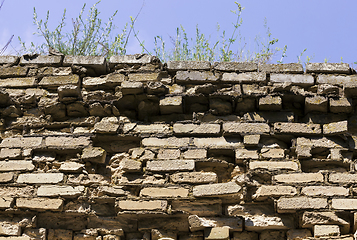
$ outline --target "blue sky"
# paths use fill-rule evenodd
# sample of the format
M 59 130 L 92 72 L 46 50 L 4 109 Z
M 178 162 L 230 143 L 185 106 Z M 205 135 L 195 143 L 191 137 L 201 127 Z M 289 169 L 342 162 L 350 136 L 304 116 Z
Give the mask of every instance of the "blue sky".
M 282 48 L 287 44 L 285 63 L 292 62 L 297 62 L 298 56 L 306 49 L 300 60 L 305 61 L 308 56 L 312 62 L 322 62 L 326 60 L 330 62 L 341 62 L 341 57 L 344 62 L 352 64 L 357 61 L 357 21 L 356 17 L 357 1 L 351 0 L 332 1 L 304 0 L 295 1 L 289 0 L 242 0 L 238 1 L 245 8 L 242 13 L 243 24 L 240 29 L 244 51 L 256 51 L 255 37 L 259 36 L 261 41 L 267 42 L 266 30 L 263 25 L 266 18 L 271 34 L 271 39 L 275 38 L 279 40 L 275 46 Z M 139 38 L 144 41 L 147 49 L 152 52 L 154 45 L 154 37 L 158 35 L 163 37 L 168 48 L 172 47 L 170 37 L 176 37 L 176 28 L 181 25 L 186 29 L 188 36 L 194 38 L 196 24 L 207 37 L 211 36 L 212 42 L 216 40 L 218 35 L 216 30 L 217 24 L 229 35 L 233 30 L 232 24 L 236 19 L 234 14 L 229 10 L 235 10 L 236 6 L 232 0 L 168 0 L 103 0 L 97 5 L 104 23 L 118 9 L 118 13 L 114 20 L 119 32 L 125 23 L 130 21 L 130 16 L 136 16 L 143 4 L 143 8 L 137 20 L 135 27 L 139 34 Z M 71 28 L 71 18 L 77 17 L 84 3 L 87 3 L 87 11 L 97 0 L 65 0 L 57 1 L 51 0 L 6 0 L 0 12 L 0 43 L 2 47 L 13 34 L 15 36 L 6 54 L 16 54 L 16 50 L 21 49 L 17 37 L 19 36 L 27 43 L 31 42 L 40 43 L 42 39 L 31 34 L 37 30 L 33 22 L 33 9 L 35 6 L 39 19 L 45 19 L 47 10 L 50 10 L 49 28 L 53 29 L 59 22 L 65 7 L 67 11 L 67 28 Z M 127 49 L 129 54 L 141 52 L 141 48 L 135 39 L 131 38 Z M 281 52 L 273 57 L 273 63 L 281 59 Z M 233 50 L 237 50 L 240 46 L 236 46 Z

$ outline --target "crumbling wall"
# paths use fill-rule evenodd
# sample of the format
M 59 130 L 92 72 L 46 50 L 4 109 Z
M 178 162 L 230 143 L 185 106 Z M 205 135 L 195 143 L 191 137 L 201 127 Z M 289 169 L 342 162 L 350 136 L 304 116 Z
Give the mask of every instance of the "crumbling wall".
M 260 65 L 249 63 L 170 62 L 163 64 L 155 57 L 146 55 L 114 56 L 108 62 L 104 57 L 54 56 L 27 55 L 22 57 L 0 56 L 0 235 L 0 239 L 99 239 L 123 239 L 236 240 L 306 239 L 323 236 L 331 238 L 350 240 L 357 227 L 357 180 L 355 156 L 357 145 L 357 119 L 356 110 L 357 76 L 348 64 L 309 63 L 304 70 L 301 64 L 274 64 Z

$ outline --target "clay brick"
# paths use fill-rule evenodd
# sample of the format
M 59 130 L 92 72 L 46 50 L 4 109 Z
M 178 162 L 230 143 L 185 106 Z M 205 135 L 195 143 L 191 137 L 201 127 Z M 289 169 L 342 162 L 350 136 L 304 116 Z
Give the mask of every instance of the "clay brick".
M 83 194 L 85 188 L 83 187 L 85 186 L 74 186 L 76 187 L 70 186 L 66 186 L 48 185 L 43 185 L 39 187 L 37 191 L 37 196 L 42 197 L 59 197 L 57 196 L 65 197 L 69 197 L 69 198 L 73 197 L 77 197 Z
M 0 173 L 0 183 L 5 183 L 10 182 L 12 181 L 14 177 L 14 173 L 12 172 L 8 172 L 6 173 Z
M 143 211 L 147 210 L 150 211 L 156 210 L 161 211 L 165 211 L 167 207 L 167 201 L 159 200 L 141 201 L 125 200 L 121 200 L 117 202 L 117 206 L 120 210 L 139 211 Z
M 17 180 L 17 183 L 38 184 L 54 184 L 62 182 L 64 179 L 64 174 L 62 173 L 32 173 L 30 174 L 20 174 Z
M 26 56 L 22 56 L 20 59 L 20 64 L 22 65 L 29 64 L 46 65 L 46 66 L 57 65 L 61 64 L 62 58 L 61 56 L 40 55 L 39 55 L 37 57 L 31 58 Z
M 357 199 L 332 199 L 332 203 L 331 205 L 332 209 L 343 210 L 357 210 Z
M 270 75 L 270 81 L 273 83 L 291 83 L 294 85 L 305 86 L 309 86 L 314 85 L 314 79 L 312 75 L 302 74 L 277 74 L 273 73 L 271 74 Z
M 336 236 L 340 236 L 340 229 L 338 225 L 315 225 L 314 228 L 314 236 L 315 238 L 326 237 Z
M 269 125 L 265 123 L 243 123 L 229 122 L 223 124 L 223 131 L 226 133 L 230 133 L 249 134 L 258 134 L 269 133 L 270 129 Z
M 304 183 L 311 183 L 324 182 L 324 178 L 322 174 L 320 173 L 293 173 L 289 174 L 281 174 L 273 176 L 273 181 L 281 183 L 291 184 Z
M 129 81 L 125 81 L 121 83 L 121 93 L 122 91 L 123 95 L 134 94 L 139 94 L 143 93 L 144 89 L 144 86 L 142 82 L 135 82 Z
M 233 73 L 223 73 L 222 78 L 222 82 L 242 83 L 248 83 L 265 82 L 266 80 L 266 73 L 251 72 L 239 73 L 231 72 Z
M 350 229 L 349 217 L 347 221 L 339 216 L 338 217 L 339 213 L 335 211 L 305 211 L 302 216 L 301 223 L 301 227 L 306 228 L 313 228 L 314 225 L 328 225 L 335 224 L 341 226 L 341 232 L 344 233 L 349 233 Z
M 278 111 L 282 109 L 282 100 L 280 96 L 273 96 L 269 95 L 261 98 L 259 98 L 259 110 L 264 111 Z
M 310 196 L 348 196 L 349 194 L 349 189 L 343 187 L 327 186 L 311 186 L 307 187 L 303 187 L 301 192 L 303 195 Z
M 321 126 L 318 124 L 311 124 L 299 123 L 295 123 L 277 122 L 279 123 L 274 123 L 274 132 L 278 133 L 291 134 L 299 135 L 306 134 L 321 134 Z
M 170 70 L 174 71 L 181 70 L 210 70 L 211 66 L 210 62 L 206 61 L 168 61 L 167 64 L 167 69 Z
M 111 122 L 113 121 L 107 120 L 109 121 L 103 121 L 102 119 L 102 121 L 95 124 L 94 127 L 94 131 L 95 133 L 110 134 L 116 134 L 118 131 L 120 126 L 119 122 L 115 121 Z
M 208 218 L 200 217 L 196 215 L 190 215 L 188 218 L 189 223 L 190 227 L 190 231 L 194 232 L 195 231 L 200 231 L 206 229 L 204 228 L 209 228 L 224 227 L 229 228 L 229 230 L 234 232 L 237 231 L 242 231 L 243 229 L 243 222 L 241 218 L 235 217 L 212 217 Z
M 299 167 L 298 163 L 291 161 L 251 161 L 249 164 L 249 169 L 252 170 L 261 169 L 265 169 L 270 171 L 279 170 L 290 170 L 295 171 L 299 170 Z
M 19 198 L 17 199 L 16 200 L 16 206 L 19 208 L 25 208 L 33 210 L 37 210 L 41 211 L 45 210 L 58 211 L 62 210 L 63 204 L 63 200 L 61 199 L 38 198 Z
M 21 235 L 21 228 L 18 224 L 14 224 L 11 222 L 4 221 L 0 221 L 0 233 L 1 235 L 10 236 L 17 236 Z M 0 239 L 2 238 L 6 240 L 12 239 L 25 240 L 30 240 L 30 238 L 16 237 L 0 237 Z
M 349 173 L 331 173 L 329 176 L 329 182 L 334 183 L 345 184 L 356 183 L 357 181 L 357 174 Z
M 335 73 L 348 74 L 350 73 L 350 69 L 349 64 L 345 63 L 306 63 L 306 72 L 309 73 Z
M 183 113 L 183 107 L 182 96 L 174 96 L 172 97 L 166 97 L 160 100 L 160 101 L 159 105 L 161 114 L 166 114 L 179 113 Z
M 9 160 L 11 161 L 0 161 L 0 172 L 17 171 L 32 171 L 36 168 L 35 167 L 32 163 L 32 161 L 13 160 Z
M 15 56 L 5 55 L 7 56 L 0 56 L 0 64 L 17 64 L 15 63 L 19 61 L 19 57 Z
M 175 123 L 173 126 L 173 130 L 175 134 L 190 135 L 216 135 L 220 133 L 220 124 L 211 124 L 207 123 L 197 124 L 187 124 Z
M 141 172 L 142 164 L 140 161 L 138 161 L 130 159 L 124 159 L 120 161 L 119 165 L 119 169 L 120 169 L 126 172 Z
M 83 80 L 82 86 L 87 89 L 89 90 L 100 89 L 115 88 L 115 87 L 120 85 L 123 82 L 127 80 L 125 75 L 123 74 L 113 74 L 102 77 L 85 77 Z
M 172 133 L 172 131 L 169 124 L 150 124 L 146 125 L 142 124 L 137 124 L 133 130 L 134 133 L 147 134 L 158 134 L 156 133 L 164 134 L 168 134 Z
M 117 186 L 101 186 L 97 189 L 99 193 L 99 195 L 103 195 L 105 194 L 111 196 L 125 196 L 126 194 L 126 192 L 121 188 L 123 187 Z
M 345 121 L 335 122 L 323 125 L 323 134 L 342 134 L 347 132 L 348 130 L 348 124 L 347 120 Z
M 278 111 L 280 112 L 249 112 L 244 114 L 243 117 L 245 121 L 250 122 L 267 122 L 271 123 L 278 122 L 293 122 L 295 118 L 295 117 L 293 112 L 284 112 Z
M 60 167 L 59 170 L 59 171 L 64 172 L 75 173 L 82 172 L 85 166 L 86 165 L 81 163 L 75 162 L 63 162 Z
M 148 187 L 141 189 L 140 194 L 141 197 L 160 198 L 172 198 L 183 197 L 187 197 L 189 193 L 189 190 L 185 188 L 175 187 L 160 188 L 154 187 Z
M 352 99 L 348 98 L 337 98 L 339 99 L 330 98 L 329 100 L 329 104 L 330 108 L 329 108 L 332 113 L 351 113 L 353 109 L 352 106 Z
M 214 216 L 221 215 L 222 213 L 222 203 L 221 199 L 216 199 L 212 198 L 208 200 L 199 199 L 189 200 L 172 200 L 171 202 L 171 206 L 173 211 L 182 211 L 193 215 L 204 216 Z
M 209 138 L 194 138 L 193 142 L 196 147 L 201 148 L 221 149 L 230 149 L 243 146 L 243 144 L 240 139 L 230 139 L 223 137 L 213 137 Z
M 305 209 L 322 209 L 327 208 L 328 204 L 327 199 L 325 198 L 321 198 L 301 197 L 290 197 L 292 198 L 281 197 L 277 202 L 277 209 L 278 213 L 287 213 Z
M 274 148 L 262 148 L 260 152 L 261 158 L 266 159 L 283 159 L 285 156 L 284 149 Z
M 1 68 L 0 71 L 0 78 L 17 77 L 24 77 L 26 76 L 28 71 L 28 67 L 14 66 L 13 67 L 9 67 Z
M 193 196 L 196 197 L 212 197 L 236 194 L 241 190 L 241 186 L 237 185 L 235 182 L 229 182 L 227 183 L 219 183 L 213 184 L 201 185 L 193 187 Z
M 259 187 L 256 192 L 253 196 L 257 201 L 265 200 L 266 198 L 271 197 L 289 196 L 293 196 L 297 195 L 297 190 L 295 187 L 287 186 L 275 186 L 263 185 Z
M 170 160 L 162 161 L 156 160 L 158 161 L 148 161 L 147 163 L 146 170 L 149 171 L 158 172 L 177 171 L 190 171 L 194 170 L 195 164 L 194 160 Z
M 216 183 L 218 180 L 217 174 L 212 172 L 180 172 L 182 173 L 177 173 L 173 174 L 170 176 L 170 180 L 175 183 L 184 183 L 197 184 L 202 183 L 200 184 L 207 183 Z
M 343 86 L 357 86 L 357 76 L 355 75 L 347 75 L 349 76 L 339 75 L 321 74 L 320 73 L 317 77 L 317 84 L 327 84 Z
M 244 135 L 243 141 L 245 146 L 257 146 L 259 143 L 260 139 L 260 135 Z
M 0 237 L 0 240 L 31 240 L 33 239 L 28 236 L 12 236 L 10 237 Z
M 133 55 L 122 55 L 124 56 L 119 55 L 111 56 L 109 60 L 110 65 L 123 64 L 131 64 L 129 65 L 136 64 L 148 64 L 158 60 L 156 57 L 145 54 L 135 54 Z

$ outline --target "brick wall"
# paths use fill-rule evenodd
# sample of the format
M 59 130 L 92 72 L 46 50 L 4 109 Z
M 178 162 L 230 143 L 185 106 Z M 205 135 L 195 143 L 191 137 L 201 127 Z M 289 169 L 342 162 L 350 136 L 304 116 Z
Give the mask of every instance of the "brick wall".
M 307 64 L 305 71 L 300 63 L 259 65 L 252 63 L 169 62 L 163 65 L 156 57 L 146 55 L 114 56 L 107 60 L 102 57 L 43 56 L 27 55 L 20 57 L 0 56 L 0 239 L 76 239 L 110 240 L 115 239 L 233 240 L 311 239 L 320 238 L 352 240 L 357 227 L 357 167 L 355 159 L 357 147 L 357 76 L 348 64 L 318 63 Z

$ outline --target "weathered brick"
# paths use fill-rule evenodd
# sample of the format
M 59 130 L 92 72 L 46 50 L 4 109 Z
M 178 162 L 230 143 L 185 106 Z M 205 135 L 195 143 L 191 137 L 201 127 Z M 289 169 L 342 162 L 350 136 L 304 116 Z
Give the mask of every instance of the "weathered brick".
M 245 146 L 257 146 L 259 143 L 260 139 L 260 135 L 256 134 L 254 135 L 244 135 L 243 141 Z
M 292 198 L 281 197 L 277 202 L 277 209 L 278 213 L 283 213 L 294 212 L 299 210 L 308 209 L 322 209 L 327 208 L 328 204 L 327 199 L 325 198 L 321 198 L 301 197 L 290 197 Z
M 174 96 L 172 97 L 166 97 L 160 100 L 160 101 L 159 105 L 161 114 L 166 114 L 179 113 L 183 113 L 183 107 L 182 96 Z
M 157 172 L 176 171 L 190 171 L 194 170 L 195 164 L 194 160 L 170 160 L 162 161 L 156 160 L 158 161 L 148 161 L 147 163 L 146 170 L 149 171 Z
M 5 56 L 0 56 L 0 64 L 15 64 L 19 61 L 19 57 L 15 56 L 7 55 Z
M 195 148 L 191 149 L 187 149 L 184 153 L 183 151 L 183 158 L 188 159 L 202 159 L 207 157 L 207 150 L 202 148 Z
M 69 84 L 74 85 L 78 85 L 80 80 L 78 75 L 69 75 L 67 76 L 49 76 L 43 77 L 43 79 L 39 82 L 39 86 L 47 87 L 51 87 L 55 88 L 60 86 L 63 85 L 67 85 Z
M 317 77 L 317 84 L 327 84 L 343 86 L 357 86 L 357 75 L 346 75 L 348 76 L 340 75 L 321 74 L 320 73 Z
M 323 96 L 314 96 L 312 97 L 306 97 L 305 100 L 305 113 L 312 112 L 322 112 L 326 113 L 328 110 L 328 98 L 327 98 Z
M 223 73 L 222 78 L 222 82 L 242 83 L 254 83 L 265 82 L 266 80 L 266 73 L 251 72 L 239 73 L 231 72 L 233 73 Z
M 83 148 L 90 145 L 91 142 L 90 137 L 82 136 L 78 137 L 64 136 L 58 136 L 54 137 L 46 137 L 45 140 L 45 146 L 51 148 L 59 148 L 74 149 Z
M 15 239 L 22 240 L 30 240 L 29 238 L 17 237 L 13 237 L 21 235 L 21 226 L 18 225 L 11 222 L 4 221 L 0 221 L 0 235 L 10 236 L 14 236 L 12 237 L 0 237 L 1 240 L 1 238 L 7 240 Z
M 307 86 L 315 85 L 314 84 L 314 79 L 312 75 L 302 74 L 277 74 L 273 73 L 271 74 L 270 75 L 270 81 L 273 83 L 290 83 L 294 85 Z
M 61 64 L 62 58 L 61 56 L 44 55 L 40 55 L 33 57 L 29 57 L 25 55 L 20 58 L 20 64 L 22 65 L 29 64 L 46 65 L 46 66 L 57 65 Z
M 225 227 L 214 227 L 212 228 L 205 228 L 204 233 L 204 239 L 207 240 L 228 240 L 230 239 L 229 228 Z
M 264 200 L 268 198 L 269 197 L 291 196 L 293 196 L 297 195 L 297 190 L 295 187 L 289 186 L 275 186 L 263 185 L 259 187 L 253 197 L 258 201 Z
M 343 187 L 327 186 L 310 186 L 302 188 L 301 192 L 303 195 L 312 196 L 348 196 L 349 194 L 349 189 Z
M 308 73 L 312 72 L 313 73 L 337 73 L 348 74 L 350 73 L 350 69 L 349 64 L 345 63 L 306 63 L 306 72 Z
M 352 99 L 348 98 L 337 98 L 339 99 L 330 98 L 329 100 L 329 104 L 330 108 L 329 108 L 332 113 L 351 113 L 353 109 L 352 106 Z
M 178 159 L 180 157 L 181 151 L 178 149 L 159 149 L 158 156 L 157 154 L 157 159 L 165 160 L 170 159 Z
M 28 69 L 27 67 L 15 66 L 11 67 L 0 68 L 0 78 L 17 77 L 25 77 L 27 75 Z
M 94 69 L 97 75 L 104 74 L 106 73 L 106 58 L 103 56 L 76 56 L 66 55 L 63 60 L 63 66 L 79 65 L 87 67 Z
M 335 122 L 323 125 L 323 134 L 342 134 L 347 132 L 348 130 L 348 124 L 347 120 L 345 121 Z
M 65 162 L 61 163 L 61 165 L 59 169 L 59 171 L 64 172 L 71 172 L 73 173 L 82 172 L 85 166 L 85 164 L 76 162 L 69 161 L 71 162 Z
M 210 62 L 206 61 L 168 61 L 167 64 L 167 69 L 170 70 L 176 71 L 179 70 L 210 70 L 211 66 Z
M 232 139 L 223 137 L 212 137 L 210 138 L 194 138 L 194 145 L 199 148 L 203 148 L 220 149 L 230 149 L 240 147 L 244 146 L 240 138 L 236 139 L 237 138 Z
M 343 210 L 356 210 L 357 208 L 357 199 L 348 199 L 344 198 L 346 199 L 332 199 L 332 203 L 331 205 L 332 209 Z
M 172 131 L 169 124 L 147 124 L 149 125 L 142 124 L 138 124 L 134 127 L 133 131 L 134 133 L 147 134 L 156 134 L 158 133 L 163 134 L 167 134 L 172 133 Z M 124 126 L 125 128 L 125 125 Z
M 125 196 L 126 194 L 126 193 L 122 188 L 121 186 L 99 186 L 97 190 L 98 190 L 100 196 L 101 195 L 106 195 L 104 194 L 111 196 Z
M 143 93 L 144 89 L 144 86 L 142 82 L 125 81 L 121 83 L 121 88 L 120 88 L 123 95 L 134 94 L 139 94 Z
M 97 163 L 105 163 L 106 157 L 106 151 L 100 147 L 94 147 L 90 146 L 85 148 L 84 147 L 81 158 L 83 161 L 87 161 Z
M 189 138 L 175 138 L 177 137 L 161 138 L 151 137 L 149 138 L 144 138 L 142 141 L 142 145 L 145 147 L 167 147 L 165 148 L 187 147 L 189 144 Z
M 141 188 L 140 195 L 141 197 L 160 198 L 167 198 L 174 197 L 172 198 L 183 197 L 187 197 L 189 193 L 189 190 L 185 188 L 177 187 L 168 187 L 164 188 L 152 187 L 147 187 L 142 189 Z
M 320 173 L 292 173 L 288 174 L 281 174 L 273 176 L 273 181 L 281 183 L 291 184 L 304 183 L 309 183 L 324 182 L 324 178 L 322 174 Z
M 185 200 L 172 200 L 171 202 L 171 206 L 173 211 L 179 211 L 188 213 L 193 215 L 204 216 L 214 216 L 221 215 L 222 213 L 222 200 L 213 198 L 208 200 L 203 199 Z
M 35 87 L 36 79 L 37 78 L 31 77 L 25 77 L 21 78 L 12 78 L 0 79 L 0 87 L 13 88 L 24 88 Z
M 338 225 L 315 225 L 314 228 L 314 236 L 315 238 L 326 237 L 336 236 L 340 236 L 340 229 Z
M 230 231 L 242 231 L 243 229 L 243 222 L 241 218 L 235 217 L 212 217 L 208 218 L 200 217 L 196 215 L 190 215 L 188 218 L 191 232 L 204 230 L 206 228 L 224 227 L 229 228 Z
M 10 237 L 0 237 L 0 240 L 31 240 L 33 239 L 28 236 L 12 236 Z
M 115 88 L 115 87 L 120 85 L 123 82 L 127 80 L 127 77 L 123 74 L 112 74 L 108 75 L 99 77 L 86 77 L 83 79 L 82 86 L 88 90 L 99 89 Z
M 277 122 L 279 123 L 274 123 L 274 132 L 279 133 L 300 135 L 305 134 L 321 134 L 321 127 L 319 124 L 315 124 L 295 123 Z
M 17 183 L 38 184 L 55 184 L 63 181 L 64 179 L 64 174 L 62 173 L 32 173 L 30 174 L 20 174 L 17 180 Z
M 304 71 L 302 65 L 299 63 L 289 63 L 285 64 L 263 64 L 259 66 L 259 71 L 263 72 L 276 73 L 303 73 Z
M 245 113 L 243 117 L 245 121 L 250 122 L 267 122 L 271 123 L 276 122 L 293 122 L 295 118 L 294 113 L 292 112 L 247 112 L 249 113 Z
M 238 194 L 242 187 L 238 185 L 234 182 L 229 182 L 227 183 L 219 183 L 203 185 L 200 185 L 193 187 L 193 196 L 196 197 L 209 197 L 222 196 L 227 195 Z
M 120 169 L 126 172 L 141 172 L 142 164 L 140 161 L 138 161 L 130 159 L 124 159 L 120 161 L 119 165 L 119 169 Z
M 262 148 L 260 152 L 261 152 L 261 158 L 266 159 L 283 159 L 285 156 L 284 149 L 276 148 Z
M 212 172 L 180 172 L 182 173 L 177 173 L 173 174 L 170 176 L 170 180 L 175 183 L 188 183 L 192 184 L 207 183 L 216 183 L 218 179 L 217 174 Z
M 32 163 L 32 161 L 18 160 L 12 160 L 8 161 L 0 161 L 0 172 L 17 171 L 32 171 L 36 168 L 35 167 Z
M 196 124 L 187 124 L 175 123 L 173 126 L 173 130 L 175 134 L 190 135 L 216 135 L 220 133 L 220 124 L 212 124 L 208 123 Z
M 103 118 L 102 120 L 94 125 L 94 131 L 95 133 L 110 134 L 116 134 L 118 131 L 120 127 L 120 123 L 119 122 L 116 118 Z
M 357 174 L 349 173 L 330 173 L 329 178 L 329 182 L 343 184 L 357 183 Z
M 178 71 L 176 74 L 175 79 L 176 77 L 176 82 L 180 84 L 189 84 L 187 83 L 194 84 L 203 84 L 205 83 L 218 81 L 218 77 L 211 72 L 188 71 L 187 71 Z
M 140 200 L 142 201 L 126 200 L 121 200 L 117 202 L 117 206 L 119 209 L 120 210 L 138 211 L 153 210 L 165 211 L 167 207 L 167 201 L 159 200 L 154 200 L 146 201 Z
M 12 172 L 7 172 L 5 173 L 0 173 L 0 183 L 5 183 L 10 182 L 12 181 L 14 177 L 14 173 Z
M 77 197 L 83 194 L 84 190 L 84 186 L 74 186 L 76 187 L 71 186 L 67 186 L 49 185 L 43 185 L 39 187 L 37 191 L 37 196 L 42 197 L 59 197 L 57 196 L 66 197 Z
M 158 59 L 154 56 L 149 55 L 145 54 L 136 54 L 132 55 L 122 55 L 124 56 L 119 55 L 111 56 L 109 60 L 109 62 L 111 65 L 120 64 L 147 64 L 152 63 L 158 61 Z
M 13 137 L 9 138 L 4 138 L 0 145 L 1 148 L 31 148 L 40 146 L 42 142 L 42 137 Z
M 158 81 L 160 78 L 160 73 L 132 73 L 128 75 L 129 82 L 130 81 L 134 82 L 138 81 L 143 82 L 154 81 Z
M 236 149 L 235 153 L 236 163 L 244 161 L 242 160 L 255 159 L 259 159 L 259 156 L 257 150 L 243 149 Z
M 273 96 L 270 95 L 263 97 L 259 99 L 259 110 L 264 111 L 278 111 L 282 109 L 282 100 L 280 96 Z
M 240 123 L 232 122 L 228 122 L 223 124 L 223 131 L 226 133 L 230 133 L 249 134 L 258 134 L 269 133 L 270 129 L 269 125 L 265 123 Z
M 258 65 L 257 63 L 245 62 L 216 62 L 213 67 L 215 70 L 224 71 L 229 71 L 233 72 L 238 71 L 244 72 L 257 71 L 258 69 Z
M 0 209 L 4 209 L 12 207 L 14 200 L 14 198 L 10 197 L 6 197 L 2 196 L 0 199 Z M 0 224 L 1 226 L 1 222 Z M 1 233 L 1 229 L 0 231 Z
M 327 225 L 335 224 L 341 226 L 341 232 L 344 233 L 349 233 L 351 224 L 349 222 L 349 217 L 347 217 L 347 221 L 344 219 L 338 216 L 340 212 L 334 211 L 305 211 L 302 216 L 301 221 L 301 227 L 306 228 L 313 228 L 314 225 L 322 225 L 329 224 Z
M 299 166 L 298 163 L 291 161 L 251 161 L 249 164 L 249 169 L 252 170 L 261 169 L 265 169 L 270 171 L 279 170 L 284 170 L 282 169 L 295 171 L 299 170 Z
M 64 200 L 60 199 L 40 198 L 17 198 L 16 201 L 16 206 L 19 208 L 27 208 L 27 209 L 43 211 L 45 210 L 58 211 L 62 210 Z

